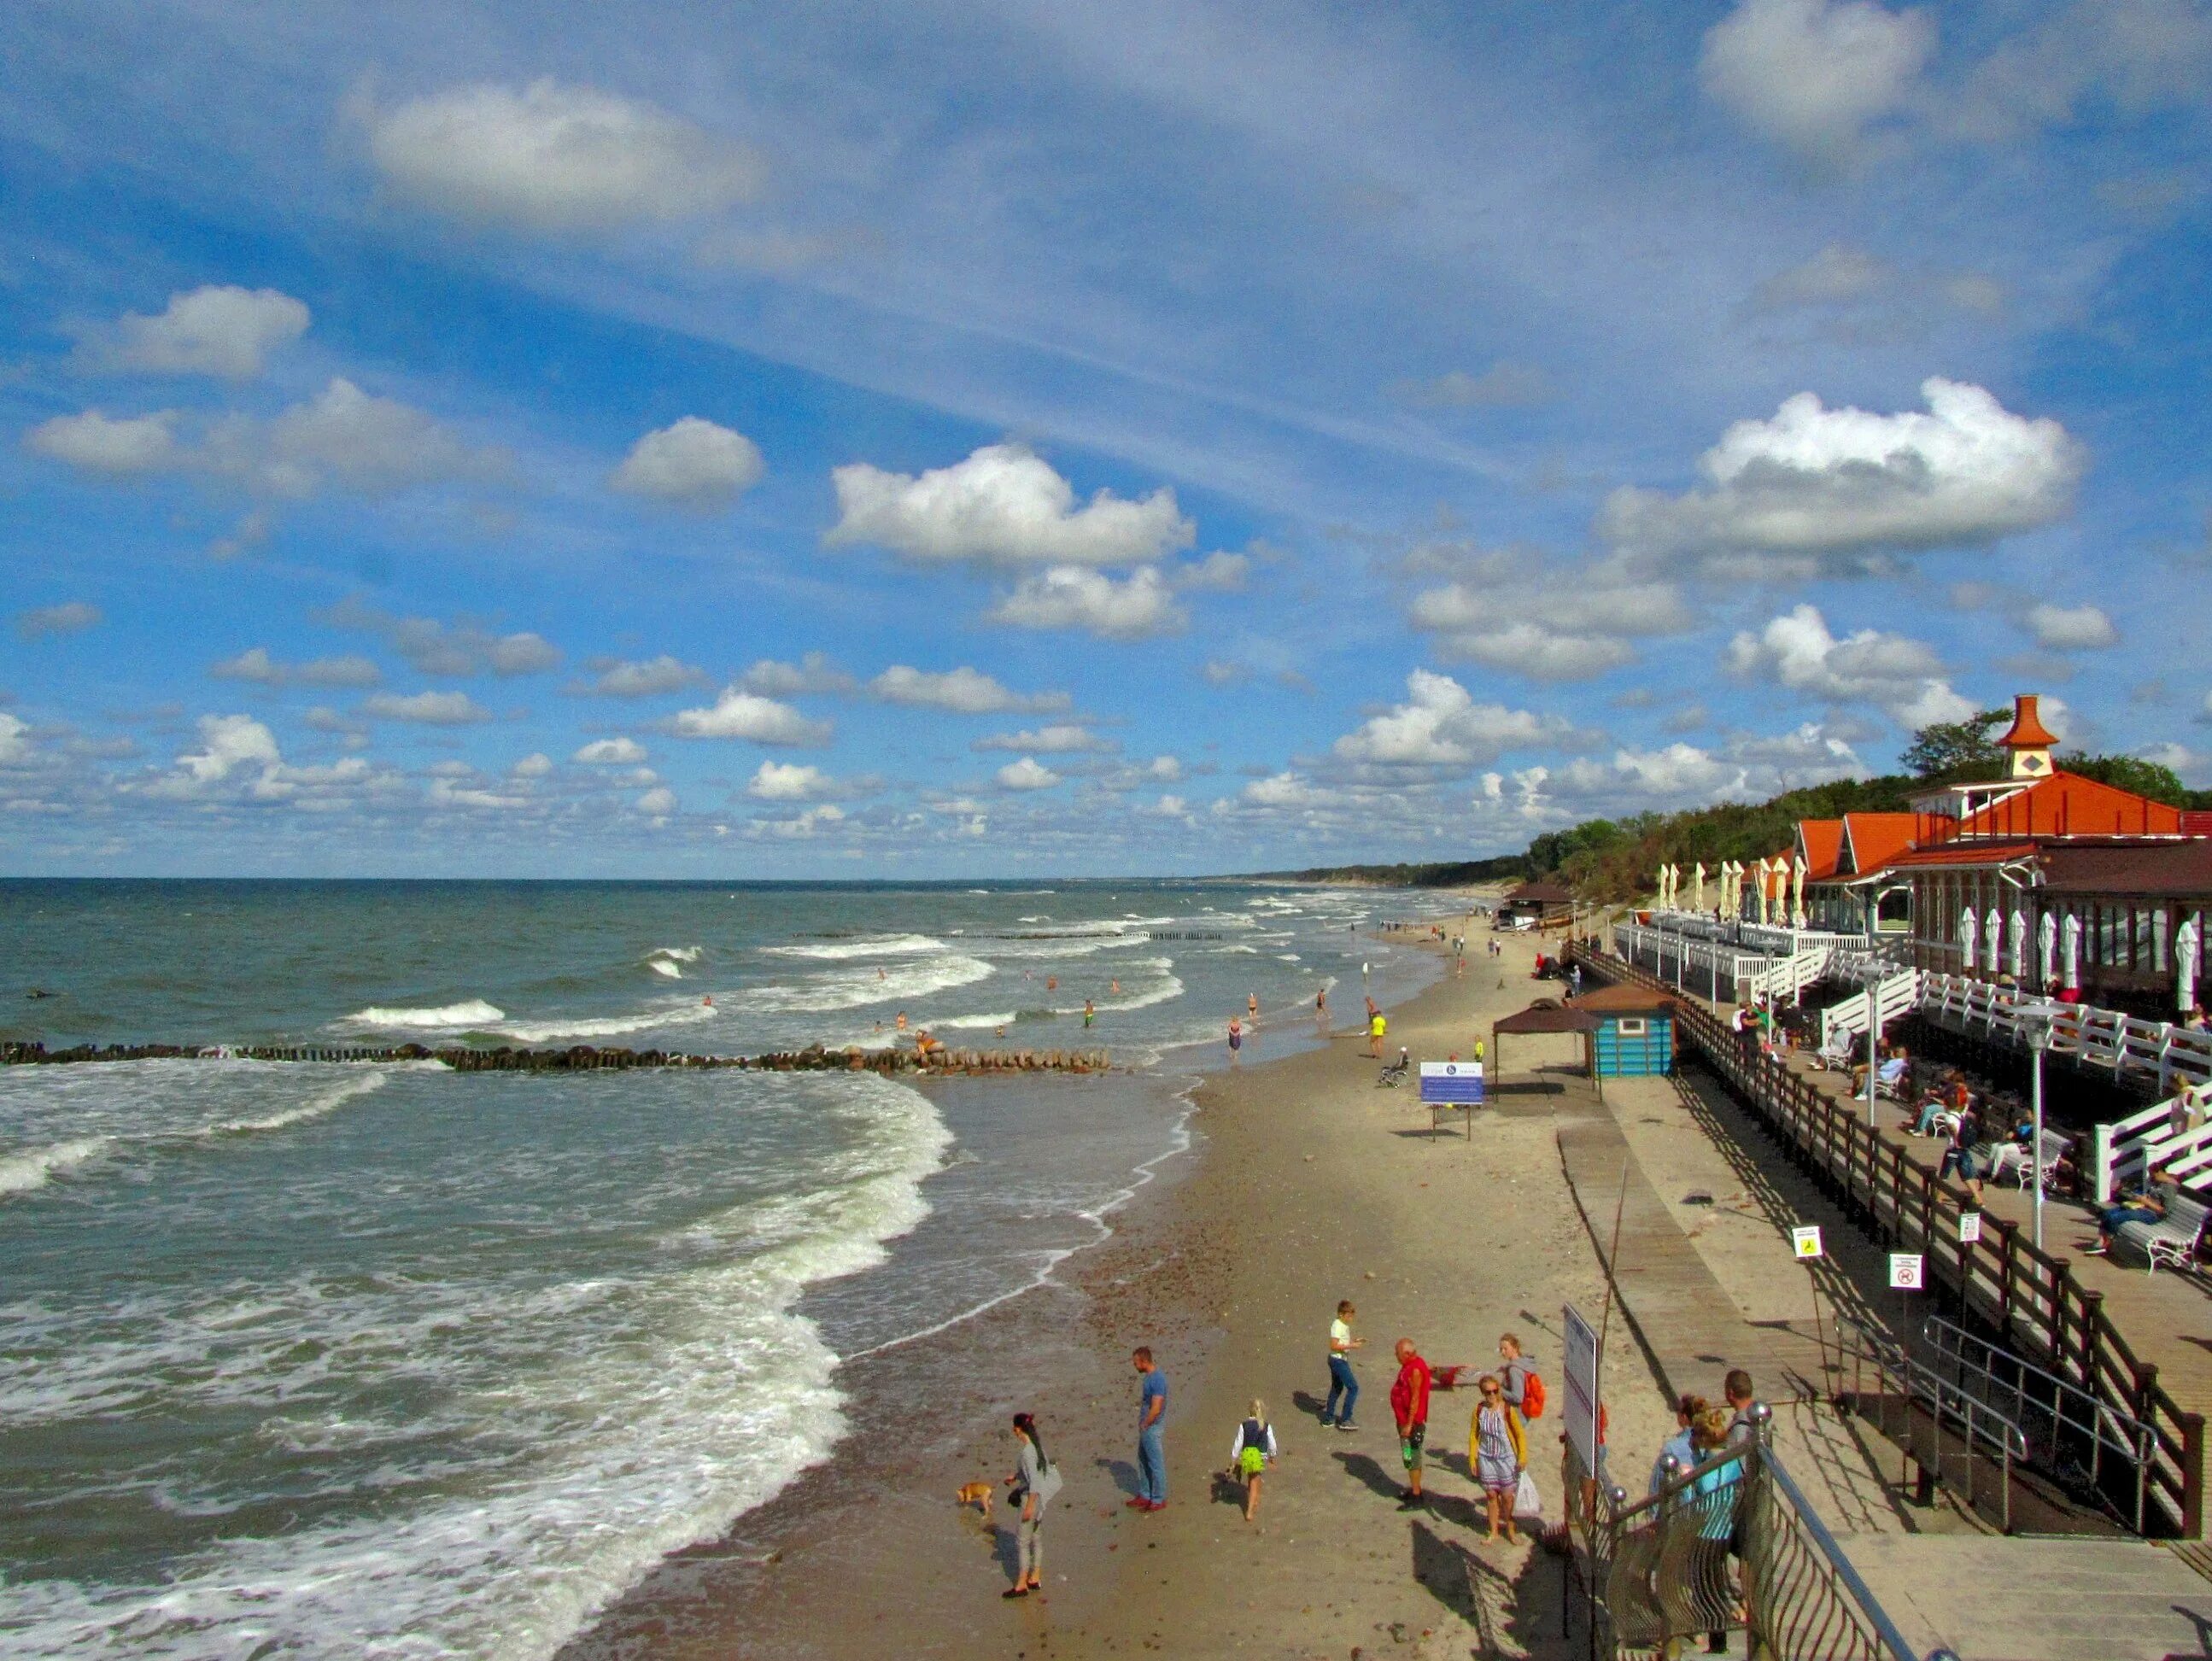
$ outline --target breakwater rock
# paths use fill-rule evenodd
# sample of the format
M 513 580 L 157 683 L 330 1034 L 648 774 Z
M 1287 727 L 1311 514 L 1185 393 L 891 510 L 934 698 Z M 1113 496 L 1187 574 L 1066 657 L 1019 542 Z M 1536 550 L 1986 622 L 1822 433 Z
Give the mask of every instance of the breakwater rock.
M 1085 1074 L 1110 1070 L 1106 1050 L 970 1050 L 937 1047 L 922 1056 L 912 1050 L 810 1048 L 748 1056 L 580 1046 L 562 1049 L 404 1045 L 395 1047 L 145 1044 L 83 1045 L 51 1050 L 41 1043 L 0 1043 L 0 1065 L 53 1065 L 178 1059 L 240 1059 L 269 1062 L 374 1064 L 435 1062 L 461 1072 L 567 1072 L 674 1068 L 791 1072 L 866 1071 L 890 1077 L 1043 1073 Z

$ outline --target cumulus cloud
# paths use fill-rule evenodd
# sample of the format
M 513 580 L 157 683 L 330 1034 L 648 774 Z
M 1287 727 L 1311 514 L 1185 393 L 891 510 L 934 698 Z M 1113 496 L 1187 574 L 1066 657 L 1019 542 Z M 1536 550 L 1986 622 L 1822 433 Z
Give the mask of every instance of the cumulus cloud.
M 648 753 L 643 746 L 627 736 L 617 736 L 586 743 L 573 754 L 572 761 L 586 765 L 635 765 L 646 760 Z
M 678 803 L 675 791 L 662 785 L 646 791 L 636 799 L 635 806 L 638 812 L 658 823 L 676 812 Z
M 1385 764 L 1461 767 L 1492 760 L 1505 751 L 1559 740 L 1569 732 L 1563 721 L 1492 703 L 1479 703 L 1452 678 L 1418 668 L 1408 676 L 1408 701 L 1370 719 L 1358 731 L 1337 739 L 1333 752 L 1344 760 Z
M 520 758 L 513 764 L 510 772 L 516 778 L 528 780 L 540 779 L 550 776 L 554 770 L 555 765 L 550 757 L 541 752 L 533 752 Z
M 1080 723 L 1056 723 L 1036 729 L 988 735 L 974 741 L 971 747 L 979 751 L 993 751 L 1062 754 L 1109 750 L 1115 746 Z
M 126 313 L 116 325 L 111 338 L 91 342 L 79 354 L 94 366 L 149 374 L 208 375 L 234 380 L 251 380 L 261 374 L 270 353 L 301 338 L 310 325 L 310 309 L 300 300 L 270 289 L 251 289 L 234 285 L 210 285 L 172 295 L 164 311 L 156 316 Z
M 868 692 L 880 701 L 905 706 L 934 708 L 963 714 L 1046 714 L 1064 711 L 1073 701 L 1063 692 L 1023 694 L 1012 691 L 990 676 L 967 666 L 940 672 L 926 672 L 907 666 L 890 666 L 867 684 Z
M 520 90 L 491 82 L 459 86 L 380 110 L 363 108 L 370 158 L 391 192 L 450 218 L 544 233 L 589 232 L 710 214 L 757 196 L 765 173 L 757 155 L 648 103 L 544 79 Z
M 1547 402 L 1556 395 L 1548 376 L 1537 366 L 1500 359 L 1479 374 L 1455 369 L 1432 379 L 1400 381 L 1390 390 L 1398 400 L 1416 408 L 1527 408 Z
M 746 794 L 759 800 L 790 801 L 813 800 L 838 793 L 838 782 L 817 767 L 763 760 L 747 784 Z
M 138 478 L 173 470 L 182 465 L 185 453 L 175 438 L 178 411 L 166 411 L 140 417 L 112 418 L 95 408 L 73 416 L 54 417 L 32 429 L 23 438 L 24 447 L 33 453 L 96 476 L 119 481 Z
M 1782 577 L 1866 569 L 1874 553 L 1984 544 L 2055 520 L 2069 511 L 2082 463 L 2079 447 L 2056 420 L 2015 417 L 1979 387 L 1933 377 L 1922 384 L 1929 411 L 1883 415 L 1849 407 L 1829 410 L 1810 392 L 1785 400 L 1772 419 L 1740 421 L 1699 461 L 1711 487 L 1676 497 L 1625 486 L 1608 497 L 1600 520 L 1601 532 L 1626 551 L 1691 561 L 1711 569 Z
M 1939 657 L 1926 642 L 1868 628 L 1840 640 L 1831 633 L 1819 609 L 1802 604 L 1785 614 L 1771 618 L 1759 633 L 1738 632 L 1729 648 L 1726 666 L 1738 676 L 1771 681 L 1802 694 L 1840 703 L 1865 702 L 1878 705 L 1906 727 L 1966 718 L 1977 706 L 1951 689 Z
M 586 666 L 593 672 L 593 679 L 577 690 L 599 696 L 629 698 L 663 695 L 711 684 L 704 671 L 665 654 L 645 660 L 629 661 L 609 658 L 592 659 Z
M 1887 285 L 1896 275 L 1893 267 L 1863 250 L 1838 244 L 1829 244 L 1803 263 L 1764 279 L 1753 291 L 1748 306 L 1755 312 L 1779 312 L 1799 308 L 1841 307 L 1867 299 Z
M 430 618 L 396 616 L 357 599 L 350 598 L 313 614 L 316 621 L 333 629 L 377 635 L 422 675 L 459 678 L 488 673 L 505 678 L 548 672 L 560 666 L 560 651 L 533 631 L 495 635 L 471 624 L 446 624 Z
M 0 766 L 21 766 L 29 764 L 33 758 L 33 745 L 28 725 L 19 718 L 4 711 L 0 711 Z
M 817 745 L 827 742 L 834 731 L 830 723 L 810 721 L 793 706 L 732 686 L 724 689 L 713 706 L 678 711 L 668 727 L 676 736 L 692 739 L 732 739 L 773 745 Z
M 747 829 L 748 835 L 803 840 L 810 839 L 842 823 L 847 816 L 836 804 L 823 803 L 807 809 L 794 817 L 787 818 L 755 820 Z
M 1097 569 L 1063 565 L 1026 576 L 987 614 L 988 620 L 1007 626 L 1045 630 L 1077 630 L 1103 638 L 1128 641 L 1182 630 L 1189 621 L 1156 567 L 1140 567 L 1121 582 Z
M 265 648 L 257 647 L 210 667 L 211 678 L 252 683 L 271 687 L 298 684 L 327 687 L 367 688 L 379 684 L 382 676 L 376 665 L 366 657 L 350 654 L 288 663 L 275 660 Z
M 1754 131 L 1781 143 L 1808 159 L 1831 165 L 1850 161 L 1862 154 L 1869 125 L 1904 107 L 1936 44 L 1936 23 L 1925 11 L 1892 12 L 1869 0 L 1740 0 L 1735 11 L 1706 33 L 1698 69 L 1705 93 Z
M 2050 9 L 2037 24 L 2002 44 L 1977 67 L 1948 115 L 1960 137 L 1999 143 L 2041 128 L 2071 123 L 2084 103 L 2101 94 L 2124 116 L 2140 117 L 2160 109 L 2200 104 L 2212 70 L 2212 15 L 2194 0 L 2077 0 L 2071 5 Z
M 1249 554 L 1216 551 L 1200 559 L 1171 568 L 1167 574 L 1170 586 L 1179 592 L 1236 593 L 1243 591 L 1248 584 L 1254 560 Z
M 1437 635 L 1439 653 L 1449 658 L 1473 660 L 1545 683 L 1592 678 L 1635 660 L 1634 638 L 1686 631 L 1696 621 L 1674 584 L 1640 575 L 1614 561 L 1549 569 L 1537 554 L 1522 548 L 1480 551 L 1464 547 L 1419 550 L 1408 564 L 1414 569 L 1452 571 L 1450 581 L 1418 592 L 1408 611 L 1414 627 Z
M 206 787 L 221 783 L 243 770 L 275 769 L 282 760 L 275 736 L 265 725 L 246 715 L 209 715 L 199 717 L 197 725 L 201 749 L 179 754 L 175 763 L 184 780 L 191 786 Z
M 688 416 L 640 438 L 609 479 L 614 490 L 701 512 L 727 506 L 763 478 L 766 466 L 758 447 L 746 435 L 701 417 Z
M 2026 622 L 2040 645 L 2054 649 L 2100 649 L 2118 644 L 2118 630 L 2107 613 L 2092 603 L 2069 607 L 2039 602 L 2027 611 Z
M 832 470 L 840 518 L 823 539 L 828 545 L 874 545 L 924 564 L 963 563 L 999 568 L 1140 565 L 1193 544 L 1196 527 L 1181 514 L 1172 490 L 1164 487 L 1136 502 L 1102 489 L 1081 507 L 1069 482 L 1025 446 L 1007 442 L 980 447 L 960 463 L 914 475 L 889 472 L 867 464 L 850 464 Z
M 105 619 L 100 608 L 88 602 L 72 601 L 44 607 L 27 609 L 18 613 L 14 621 L 15 632 L 21 640 L 30 642 L 82 632 L 98 625 Z
M 743 690 L 764 696 L 781 697 L 848 693 L 855 690 L 856 681 L 819 651 L 806 653 L 797 664 L 773 660 L 758 660 L 748 668 L 738 682 Z
M 465 692 L 455 691 L 427 691 L 414 695 L 380 694 L 369 697 L 362 707 L 364 713 L 374 718 L 405 723 L 435 726 L 458 726 L 489 721 L 492 714 Z
M 1025 756 L 999 769 L 994 776 L 1001 788 L 1014 791 L 1031 791 L 1050 788 L 1060 782 L 1062 776 L 1030 757 Z

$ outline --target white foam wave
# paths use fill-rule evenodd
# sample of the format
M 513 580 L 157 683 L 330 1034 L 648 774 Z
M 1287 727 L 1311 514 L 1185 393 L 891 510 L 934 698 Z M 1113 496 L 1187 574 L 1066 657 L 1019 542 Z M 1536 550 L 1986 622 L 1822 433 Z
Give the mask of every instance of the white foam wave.
M 697 946 L 676 947 L 659 947 L 648 953 L 643 960 L 644 965 L 653 972 L 672 979 L 683 979 L 684 965 L 696 964 L 703 954 L 703 948 Z
M 824 973 L 793 984 L 769 984 L 727 995 L 725 1001 L 746 1013 L 813 1013 L 858 1007 L 877 1003 L 908 1001 L 986 979 L 996 971 L 988 961 L 957 953 L 940 956 L 874 969 L 842 974 Z
M 343 1018 L 342 1025 L 411 1030 L 459 1029 L 485 1025 L 505 1019 L 505 1012 L 483 1000 L 471 999 L 436 1007 L 369 1007 Z
M 542 1021 L 507 1023 L 486 1030 L 526 1044 L 543 1043 L 562 1039 L 580 1040 L 618 1037 L 635 1032 L 715 1020 L 721 1012 L 702 1001 L 686 1001 L 623 1014 L 606 1017 L 549 1018 Z
M 983 1029 L 1012 1025 L 1018 1019 L 1017 1012 L 1005 1012 L 944 1018 L 928 1023 L 933 1028 L 949 1030 Z
M 101 1155 L 115 1144 L 116 1138 L 108 1135 L 75 1139 L 0 1157 L 0 1194 L 27 1192 L 45 1186 L 55 1174 L 70 1171 Z
M 347 1102 L 384 1088 L 388 1076 L 380 1069 L 349 1080 L 302 1104 L 262 1117 L 221 1121 L 209 1127 L 209 1134 L 237 1134 L 273 1130 L 323 1117 Z
M 836 961 L 876 957 L 908 956 L 947 950 L 944 941 L 927 934 L 904 934 L 836 941 L 820 945 L 760 947 L 761 955 Z

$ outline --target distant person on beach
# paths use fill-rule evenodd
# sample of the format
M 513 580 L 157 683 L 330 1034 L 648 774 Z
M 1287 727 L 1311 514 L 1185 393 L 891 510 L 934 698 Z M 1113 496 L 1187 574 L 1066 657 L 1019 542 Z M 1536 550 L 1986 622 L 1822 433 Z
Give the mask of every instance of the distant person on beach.
M 1019 1506 L 1017 1530 L 1017 1573 L 1013 1586 L 1000 1595 L 1010 1599 L 1042 1592 L 1042 1526 L 1047 1505 L 1060 1491 L 1063 1482 L 1058 1467 L 1050 1462 L 1042 1447 L 1032 1415 L 1022 1412 L 1013 1416 L 1012 1426 L 1020 1446 L 1017 1472 L 1006 1480 L 1011 1489 L 1010 1498 Z
M 1168 1383 L 1164 1373 L 1157 1368 L 1150 1348 L 1140 1347 L 1133 1351 L 1133 1364 L 1140 1378 L 1139 1415 L 1138 1449 L 1139 1494 L 1126 1502 L 1129 1508 L 1148 1512 L 1164 1509 L 1167 1502 L 1163 1423 L 1168 1401 Z
M 1317 1019 L 1325 1023 L 1328 1017 L 1328 995 L 1326 987 L 1322 987 L 1317 993 L 1316 1002 Z
M 1094 1001 L 1091 998 L 1085 997 L 1083 1013 L 1085 1028 L 1089 1028 L 1094 1025 L 1096 1013 Z
M 1334 1422 L 1337 1430 L 1347 1432 L 1355 1430 L 1354 1410 L 1360 1387 L 1351 1361 L 1352 1352 L 1364 1347 L 1364 1341 L 1353 1336 L 1350 1324 L 1357 1311 L 1349 1299 L 1340 1302 L 1329 1331 L 1328 1360 L 1331 1381 L 1328 1397 L 1321 1415 L 1323 1423 Z
M 1240 1424 L 1232 1444 L 1230 1475 L 1242 1482 L 1246 1494 L 1242 1513 L 1248 1523 L 1254 1521 L 1261 1494 L 1261 1480 L 1266 1464 L 1278 1456 L 1276 1436 L 1267 1416 L 1263 1402 L 1256 1398 L 1250 1402 L 1249 1415 Z
M 1369 1023 L 1370 1052 L 1372 1058 L 1380 1060 L 1384 1038 L 1387 1030 L 1387 1020 L 1382 1013 L 1377 1008 L 1370 1015 Z
M 896 1013 L 895 1025 L 896 1030 L 901 1032 L 907 1031 L 908 1025 L 908 1015 L 902 1010 Z
M 1513 1508 L 1521 1475 L 1527 1464 L 1526 1442 L 1519 1412 L 1505 1400 L 1500 1378 L 1486 1373 L 1479 1380 L 1479 1402 L 1470 1424 L 1469 1461 L 1484 1496 L 1489 1542 L 1497 1542 L 1502 1530 L 1506 1543 L 1516 1543 Z
M 1401 1445 L 1401 1461 L 1407 1472 L 1408 1486 L 1401 1498 L 1401 1511 L 1418 1510 L 1425 1505 L 1422 1490 L 1424 1455 L 1432 1371 L 1409 1338 L 1400 1338 L 1394 1348 L 1401 1369 L 1389 1395 Z
M 1249 992 L 1244 995 L 1244 1013 L 1251 1018 L 1253 1026 L 1260 1025 L 1260 995 L 1256 992 Z
M 1239 1062 L 1243 1039 L 1243 1025 L 1237 1018 L 1231 1017 L 1228 1025 L 1228 1045 L 1232 1065 Z

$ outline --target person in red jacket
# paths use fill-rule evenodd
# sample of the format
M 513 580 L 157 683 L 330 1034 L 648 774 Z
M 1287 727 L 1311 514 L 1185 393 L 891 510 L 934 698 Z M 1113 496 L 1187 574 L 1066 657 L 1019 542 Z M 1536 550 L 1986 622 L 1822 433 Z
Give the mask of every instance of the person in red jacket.
M 1401 1368 L 1389 1395 L 1401 1443 L 1401 1457 L 1407 1473 L 1408 1488 L 1401 1498 L 1400 1509 L 1410 1511 L 1422 1507 L 1423 1457 L 1432 1372 L 1409 1338 L 1400 1338 L 1394 1349 Z

